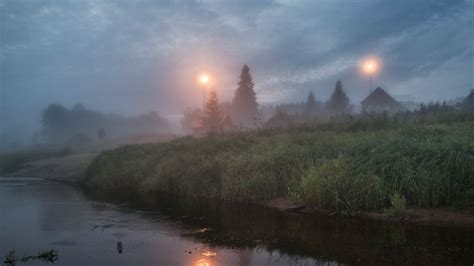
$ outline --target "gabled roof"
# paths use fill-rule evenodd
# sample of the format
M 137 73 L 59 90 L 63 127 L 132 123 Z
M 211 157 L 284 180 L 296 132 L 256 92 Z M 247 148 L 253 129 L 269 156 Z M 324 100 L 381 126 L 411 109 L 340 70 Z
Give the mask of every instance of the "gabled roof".
M 381 106 L 389 106 L 393 107 L 402 108 L 404 107 L 384 90 L 382 88 L 378 87 L 370 94 L 370 95 L 361 102 L 362 105 Z

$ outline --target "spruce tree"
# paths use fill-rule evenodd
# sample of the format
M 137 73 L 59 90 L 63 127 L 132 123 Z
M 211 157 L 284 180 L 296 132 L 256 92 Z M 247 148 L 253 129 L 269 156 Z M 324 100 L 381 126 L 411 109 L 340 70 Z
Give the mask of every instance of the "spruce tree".
M 206 110 L 204 119 L 203 124 L 206 130 L 209 131 L 217 131 L 220 129 L 221 123 L 221 116 L 218 99 L 216 90 L 212 89 L 209 94 L 208 100 L 206 104 Z
M 232 102 L 232 118 L 235 123 L 239 125 L 249 126 L 253 124 L 254 120 L 257 116 L 257 111 L 258 105 L 256 99 L 256 94 L 253 88 L 254 84 L 251 77 L 249 67 L 245 64 L 240 75 L 240 80 Z
M 308 94 L 307 101 L 305 107 L 304 115 L 308 118 L 310 118 L 316 114 L 317 108 L 317 104 L 313 93 L 312 91 Z
M 343 89 L 343 85 L 339 79 L 336 84 L 335 89 L 329 100 L 327 104 L 327 107 L 330 113 L 338 115 L 342 114 L 346 114 L 350 112 L 350 108 L 349 105 L 350 101 Z

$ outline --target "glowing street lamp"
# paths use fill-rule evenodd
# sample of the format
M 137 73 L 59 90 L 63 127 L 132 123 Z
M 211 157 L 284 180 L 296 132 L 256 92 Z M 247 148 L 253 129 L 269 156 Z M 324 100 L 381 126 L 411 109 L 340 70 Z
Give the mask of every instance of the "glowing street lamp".
M 204 117 L 206 105 L 206 87 L 209 82 L 209 76 L 206 74 L 201 74 L 198 78 L 199 83 L 202 85 L 203 89 L 203 117 Z
M 202 74 L 199 78 L 200 83 L 205 84 L 207 84 L 209 81 L 209 76 L 206 74 Z
M 372 59 L 367 59 L 363 64 L 363 72 L 369 75 L 370 85 L 370 94 L 372 91 L 372 75 L 377 72 L 379 68 L 379 63 L 377 59 L 371 58 Z

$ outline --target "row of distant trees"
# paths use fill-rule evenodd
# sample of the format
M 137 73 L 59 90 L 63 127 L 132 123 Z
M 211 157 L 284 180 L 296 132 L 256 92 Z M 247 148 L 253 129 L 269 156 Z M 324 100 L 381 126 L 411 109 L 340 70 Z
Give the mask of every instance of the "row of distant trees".
M 330 98 L 326 103 L 315 100 L 314 94 L 310 91 L 306 102 L 281 104 L 273 107 L 265 107 L 261 108 L 261 113 L 268 115 L 264 126 L 269 127 L 285 127 L 297 124 L 317 124 L 330 121 L 331 119 L 336 120 L 346 121 L 354 118 L 353 106 L 343 89 L 342 83 L 338 81 Z M 422 103 L 415 108 L 411 110 L 407 108 L 402 109 L 396 113 L 384 112 L 378 113 L 363 113 L 359 116 L 366 117 L 378 117 L 391 116 L 395 115 L 399 117 L 407 117 L 430 115 L 438 115 L 442 113 L 459 112 L 474 112 L 474 89 L 469 94 L 458 102 L 453 102 L 449 103 L 445 101 L 441 102 L 430 102 L 426 104 Z
M 62 143 L 71 139 L 80 138 L 84 141 L 97 139 L 101 140 L 107 137 L 117 137 L 141 133 L 157 133 L 168 132 L 170 128 L 169 122 L 164 118 L 153 112 L 131 117 L 125 117 L 114 114 L 106 114 L 96 111 L 87 109 L 81 104 L 76 104 L 71 110 L 59 104 L 51 104 L 43 110 L 41 116 L 41 131 L 35 136 L 36 142 L 55 143 Z
M 259 112 L 259 107 L 256 98 L 256 94 L 254 90 L 254 85 L 249 67 L 245 64 L 241 72 L 237 88 L 231 103 L 220 103 L 216 91 L 212 89 L 209 94 L 204 114 L 201 109 L 186 109 L 181 123 L 184 130 L 188 133 L 219 131 L 229 129 L 243 129 L 261 126 L 266 122 L 277 119 L 284 116 L 289 117 L 285 109 L 291 106 L 282 106 L 274 108 L 270 108 L 272 119 L 265 116 L 265 108 Z M 349 99 L 343 89 L 342 81 L 337 81 L 334 91 L 329 100 L 326 104 L 316 101 L 313 92 L 310 93 L 305 104 L 303 114 L 298 114 L 306 119 L 320 119 L 328 114 L 335 115 L 340 115 L 349 114 L 352 108 Z M 298 109 L 301 111 L 301 105 Z
M 333 92 L 327 102 L 322 102 L 317 100 L 312 92 L 309 92 L 306 102 L 285 104 L 270 107 L 262 108 L 261 112 L 266 122 L 262 125 L 268 127 L 278 127 L 296 123 L 318 123 L 326 121 L 333 117 L 341 117 L 349 115 L 352 113 L 353 108 L 348 97 L 345 92 L 341 81 L 337 81 Z
M 239 82 L 233 98 L 231 102 L 220 103 L 215 89 L 209 93 L 205 113 L 200 109 L 186 109 L 182 123 L 183 129 L 188 133 L 193 133 L 219 131 L 230 129 L 238 129 L 238 130 L 260 126 L 273 127 L 283 126 L 295 123 L 319 123 L 327 121 L 333 118 L 339 118 L 346 117 L 352 114 L 353 108 L 340 80 L 336 82 L 334 90 L 327 102 L 317 101 L 312 91 L 308 94 L 306 102 L 289 104 L 283 104 L 276 106 L 263 106 L 259 108 L 249 67 L 245 64 L 241 72 Z M 474 90 L 457 106 L 451 106 L 444 103 L 431 103 L 427 105 L 421 105 L 417 108 L 419 113 L 430 112 L 444 112 L 456 110 L 470 111 L 474 111 Z

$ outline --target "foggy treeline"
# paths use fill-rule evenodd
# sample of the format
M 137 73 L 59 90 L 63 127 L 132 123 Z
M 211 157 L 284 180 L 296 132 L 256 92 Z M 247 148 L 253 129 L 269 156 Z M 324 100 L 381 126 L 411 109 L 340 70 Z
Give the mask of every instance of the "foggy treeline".
M 180 123 L 185 134 L 201 135 L 211 132 L 237 131 L 261 128 L 288 127 L 302 124 L 309 125 L 316 125 L 336 120 L 352 119 L 359 117 L 372 117 L 380 115 L 391 115 L 415 111 L 419 113 L 433 112 L 466 111 L 472 111 L 474 104 L 474 90 L 467 96 L 460 98 L 456 101 L 421 104 L 398 102 L 382 88 L 378 87 L 368 95 L 366 99 L 359 104 L 352 102 L 346 94 L 344 85 L 342 81 L 336 81 L 330 97 L 327 101 L 322 101 L 310 91 L 306 96 L 306 101 L 291 103 L 283 103 L 275 105 L 259 105 L 249 67 L 244 65 L 240 74 L 238 83 L 233 98 L 229 101 L 221 101 L 216 89 L 212 87 L 207 97 L 207 103 L 204 110 L 197 108 L 186 108 Z M 45 146 L 51 145 L 69 147 L 109 143 L 120 144 L 148 141 L 156 141 L 159 134 L 165 135 L 172 132 L 172 124 L 166 119 L 154 112 L 145 113 L 140 115 L 126 117 L 118 114 L 105 114 L 98 111 L 88 109 L 82 104 L 78 103 L 71 108 L 66 107 L 60 104 L 51 104 L 42 110 L 40 117 L 40 127 L 32 136 L 29 144 L 17 145 L 12 136 L 2 135 L 1 151 L 15 150 L 19 148 Z
M 216 90 L 212 89 L 209 94 L 207 104 L 204 111 L 198 108 L 189 108 L 185 110 L 181 124 L 186 134 L 201 134 L 209 132 L 235 131 L 259 128 L 287 127 L 302 124 L 314 125 L 336 120 L 352 119 L 356 117 L 368 117 L 387 116 L 414 111 L 421 114 L 429 112 L 472 111 L 474 106 L 474 89 L 470 94 L 455 101 L 433 102 L 426 104 L 409 102 L 405 103 L 397 101 L 382 88 L 378 87 L 367 96 L 359 105 L 352 103 L 346 94 L 342 81 L 337 81 L 330 97 L 326 102 L 318 100 L 311 91 L 307 96 L 306 101 L 295 103 L 285 103 L 277 105 L 259 105 L 257 101 L 257 95 L 255 91 L 249 67 L 245 64 L 240 75 L 238 85 L 231 102 L 219 102 Z
M 69 109 L 59 104 L 51 104 L 41 112 L 41 129 L 33 136 L 33 142 L 37 144 L 44 143 L 62 143 L 70 141 L 91 142 L 98 140 L 110 139 L 137 134 L 155 134 L 168 132 L 170 128 L 169 122 L 164 118 L 153 112 L 131 117 L 126 117 L 115 114 L 106 114 L 96 111 L 87 109 L 81 104 L 76 104 L 73 108 Z

